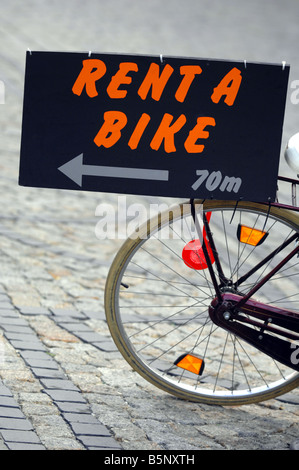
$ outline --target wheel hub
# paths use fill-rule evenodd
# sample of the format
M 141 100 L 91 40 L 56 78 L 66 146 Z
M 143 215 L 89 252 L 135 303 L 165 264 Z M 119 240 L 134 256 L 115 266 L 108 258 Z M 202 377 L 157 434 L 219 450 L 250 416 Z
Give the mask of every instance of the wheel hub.
M 299 340 L 299 336 L 298 325 L 293 315 L 284 314 L 278 308 L 272 307 L 250 299 L 238 310 L 237 304 L 244 297 L 227 292 L 222 294 L 222 300 L 220 303 L 217 297 L 212 301 L 209 310 L 209 314 L 212 321 L 218 326 L 244 340 L 252 346 L 278 361 L 299 372 L 299 364 L 292 362 L 292 343 L 288 340 Z

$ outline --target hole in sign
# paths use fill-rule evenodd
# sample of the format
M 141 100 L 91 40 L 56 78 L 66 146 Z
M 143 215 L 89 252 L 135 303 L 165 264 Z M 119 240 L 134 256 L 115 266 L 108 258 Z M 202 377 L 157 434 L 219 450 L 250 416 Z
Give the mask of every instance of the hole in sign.
M 190 268 L 196 270 L 203 270 L 207 268 L 207 262 L 203 250 L 201 241 L 198 239 L 194 239 L 186 244 L 182 251 L 182 258 L 185 264 Z M 203 238 L 205 242 L 210 260 L 212 264 L 215 262 L 214 257 L 212 249 L 209 242 L 206 237 L 206 232 L 204 227 L 203 232 Z M 210 211 L 206 216 L 208 222 L 210 221 L 211 213 Z

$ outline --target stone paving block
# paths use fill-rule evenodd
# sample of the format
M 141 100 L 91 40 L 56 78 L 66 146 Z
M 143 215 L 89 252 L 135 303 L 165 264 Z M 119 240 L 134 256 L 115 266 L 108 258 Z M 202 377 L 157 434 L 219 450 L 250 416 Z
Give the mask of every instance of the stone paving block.
M 19 406 L 18 404 L 12 396 L 0 396 L 0 405 L 7 408 L 19 408 Z
M 73 331 L 73 333 L 83 341 L 89 343 L 105 341 L 107 341 L 107 338 L 91 330 L 90 332 L 83 332 Z
M 19 236 L 18 239 L 19 242 L 36 248 L 44 247 L 48 246 L 45 243 L 38 240 L 35 240 L 31 238 L 27 237 Z
M 18 240 L 21 236 L 21 235 L 11 230 L 7 229 L 8 230 L 1 230 L 1 232 L 2 236 L 5 232 L 5 236 L 9 238 Z
M 65 377 L 65 375 L 63 373 L 56 369 L 44 368 L 40 368 L 35 367 L 31 368 L 31 370 L 36 377 L 40 379 L 43 378 L 49 378 L 64 379 Z
M 86 318 L 85 315 L 80 312 L 76 310 L 64 309 L 59 309 L 51 308 L 51 311 L 53 315 L 63 317 L 65 316 L 66 317 L 78 318 L 83 319 L 81 318 Z
M 48 358 L 46 359 L 39 359 L 34 357 L 32 358 L 28 357 L 25 359 L 24 359 L 28 365 L 32 368 L 36 368 L 36 369 L 40 368 L 42 369 L 57 370 L 55 371 L 59 370 L 57 363 L 54 361 L 48 356 Z
M 288 403 L 293 404 L 299 405 L 299 396 L 294 393 L 290 392 L 278 397 L 277 398 L 278 402 L 279 401 Z
M 44 345 L 39 341 L 27 341 L 11 340 L 11 344 L 17 349 L 24 350 L 45 351 L 46 349 Z
M 71 422 L 71 426 L 76 435 L 100 436 L 111 436 L 111 434 L 107 428 L 103 425 L 99 423 L 77 423 Z
M 45 351 L 27 350 L 23 350 L 25 351 L 20 351 L 19 353 L 24 359 L 25 360 L 34 360 L 32 359 L 38 360 L 42 360 L 49 361 L 49 363 L 55 363 L 55 362 L 49 354 Z
M 39 380 L 46 389 L 64 390 L 75 391 L 80 392 L 79 388 L 74 385 L 70 380 L 62 379 L 43 379 Z
M 112 451 L 119 451 L 123 449 L 123 448 L 116 443 L 115 445 L 115 442 L 113 447 L 110 447 L 108 443 L 108 446 L 103 447 L 90 446 L 86 446 L 87 450 L 92 451 L 105 451 L 110 453 Z
M 64 414 L 63 412 L 63 416 L 66 421 L 70 423 L 77 423 L 94 424 L 98 424 L 99 422 L 96 417 L 90 414 L 74 413 L 69 412 L 65 412 Z
M 88 318 L 98 320 L 102 320 L 106 321 L 106 316 L 104 311 L 88 311 L 84 310 L 83 312 Z
M 73 333 L 89 332 L 93 332 L 89 326 L 84 324 L 84 323 L 78 321 L 76 322 L 73 321 L 73 318 L 72 321 L 66 322 L 59 321 L 58 323 L 62 325 L 64 328 Z
M 11 309 L 0 309 L 0 325 L 1 323 L 3 318 L 8 317 L 15 317 L 17 316 L 15 310 Z
M 15 317 L 6 317 L 1 319 L 1 325 L 12 325 L 17 326 L 28 327 L 28 323 L 22 318 L 20 318 L 17 316 Z
M 28 326 L 22 326 L 11 324 L 6 324 L 0 323 L 1 328 L 5 331 L 12 332 L 17 332 L 27 334 L 31 334 L 32 332 L 31 328 Z
M 8 387 L 7 387 L 4 385 L 0 383 L 0 397 L 2 396 L 6 396 L 11 397 L 13 396 L 11 392 Z
M 73 322 L 80 324 L 80 322 L 84 322 L 87 319 L 85 315 L 79 313 L 75 316 L 59 315 L 52 315 L 53 320 L 59 325 L 62 325 L 70 323 L 75 323 Z
M 64 401 L 58 401 L 57 400 L 56 405 L 61 412 L 66 412 L 82 414 L 89 414 L 90 412 L 89 408 L 86 402 L 85 401 L 80 403 Z
M 122 449 L 121 445 L 117 443 L 117 442 L 114 438 L 106 436 L 91 436 L 81 435 L 77 437 L 85 446 L 89 448 L 91 447 L 101 449 L 106 449 L 113 450 L 111 449 L 120 450 Z
M 113 352 L 117 351 L 118 353 L 118 349 L 115 344 L 112 340 L 107 340 L 99 342 L 93 342 L 92 345 L 99 349 L 106 352 Z
M 0 310 L 5 309 L 9 309 L 14 310 L 14 306 L 9 302 L 0 302 Z
M 14 340 L 30 342 L 40 342 L 36 335 L 32 334 L 27 334 L 15 332 L 7 331 L 9 332 L 5 332 L 5 337 L 9 340 Z
M 8 302 L 11 303 L 10 300 L 9 296 L 5 294 L 0 292 L 0 303 L 4 302 Z
M 2 430 L 0 431 L 5 442 L 26 443 L 40 443 L 40 441 L 37 435 L 33 431 L 13 430 Z
M 23 430 L 26 431 L 32 430 L 32 424 L 26 419 L 12 418 L 0 417 L 0 430 L 5 429 Z
M 24 418 L 24 415 L 19 408 L 13 407 L 9 407 L 2 404 L 0 399 L 0 418 L 5 417 L 20 418 Z
M 64 390 L 46 389 L 48 390 L 43 390 L 56 402 L 68 402 L 81 403 L 85 403 L 85 401 L 81 394 L 79 392 Z
M 11 442 L 7 442 L 7 447 L 11 450 L 16 450 L 16 451 L 20 450 L 29 451 L 33 451 L 48 450 L 41 444 L 21 443 Z
M 50 315 L 51 313 L 47 308 L 41 307 L 36 306 L 38 307 L 31 306 L 33 307 L 28 306 L 18 307 L 19 311 L 20 309 L 21 314 L 28 315 Z

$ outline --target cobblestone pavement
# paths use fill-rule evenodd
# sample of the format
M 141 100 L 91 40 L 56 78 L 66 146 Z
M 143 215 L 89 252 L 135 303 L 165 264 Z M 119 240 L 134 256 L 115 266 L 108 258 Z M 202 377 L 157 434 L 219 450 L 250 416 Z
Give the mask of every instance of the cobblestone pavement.
M 17 187 L 25 54 L 27 47 L 32 50 L 126 52 L 178 55 L 277 62 L 284 60 L 292 64 L 290 82 L 299 78 L 298 23 L 299 5 L 297 1 L 189 0 L 182 1 L 87 0 L 83 3 L 77 0 L 53 1 L 36 0 L 4 2 L 0 0 L 0 79 L 5 83 L 5 104 L 0 104 L 0 192 L 2 204 L 0 215 L 0 449 L 65 449 L 147 450 L 151 451 L 172 450 L 286 450 L 299 435 L 298 416 L 299 390 L 280 398 L 256 405 L 224 408 L 184 402 L 167 395 L 148 384 L 130 369 L 116 350 L 109 335 L 103 312 L 103 293 L 108 268 L 122 240 L 97 240 L 95 230 L 98 219 L 95 214 L 98 203 L 107 202 L 117 209 L 117 195 L 111 195 Z M 283 142 L 299 129 L 298 105 L 292 104 L 289 96 Z M 128 204 L 132 201 L 150 202 L 142 198 L 128 197 Z M 283 174 L 290 173 L 282 162 Z

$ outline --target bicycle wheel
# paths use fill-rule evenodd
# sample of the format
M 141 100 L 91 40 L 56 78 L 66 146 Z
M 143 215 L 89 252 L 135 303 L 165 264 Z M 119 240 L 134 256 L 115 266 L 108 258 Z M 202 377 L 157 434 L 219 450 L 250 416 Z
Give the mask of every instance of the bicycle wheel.
M 106 317 L 113 338 L 119 350 L 131 366 L 148 381 L 167 392 L 183 399 L 218 405 L 238 405 L 266 400 L 287 392 L 299 385 L 299 373 L 278 363 L 236 336 L 215 325 L 209 317 L 209 307 L 215 296 L 210 276 L 204 262 L 197 267 L 183 255 L 191 241 L 196 238 L 190 204 L 182 204 L 174 207 L 149 221 L 139 228 L 133 237 L 128 238 L 114 259 L 106 282 L 105 301 Z M 236 208 L 235 201 L 205 201 L 202 207 L 209 219 L 209 224 L 214 237 L 224 273 L 227 279 L 234 282 L 299 229 L 298 215 L 285 209 L 271 208 L 270 214 L 267 206 L 255 203 L 239 202 Z M 257 300 L 297 311 L 299 306 L 298 277 L 298 257 L 291 260 L 254 295 Z M 242 293 L 246 294 L 262 277 L 285 256 L 285 250 L 277 254 L 242 285 Z M 240 226 L 253 228 L 258 232 L 265 232 L 262 242 L 253 244 L 240 239 Z M 185 367 L 181 358 L 194 358 L 195 362 L 191 367 Z M 299 357 L 299 345 L 294 344 L 294 353 Z M 200 371 L 200 360 L 204 366 L 204 371 Z

